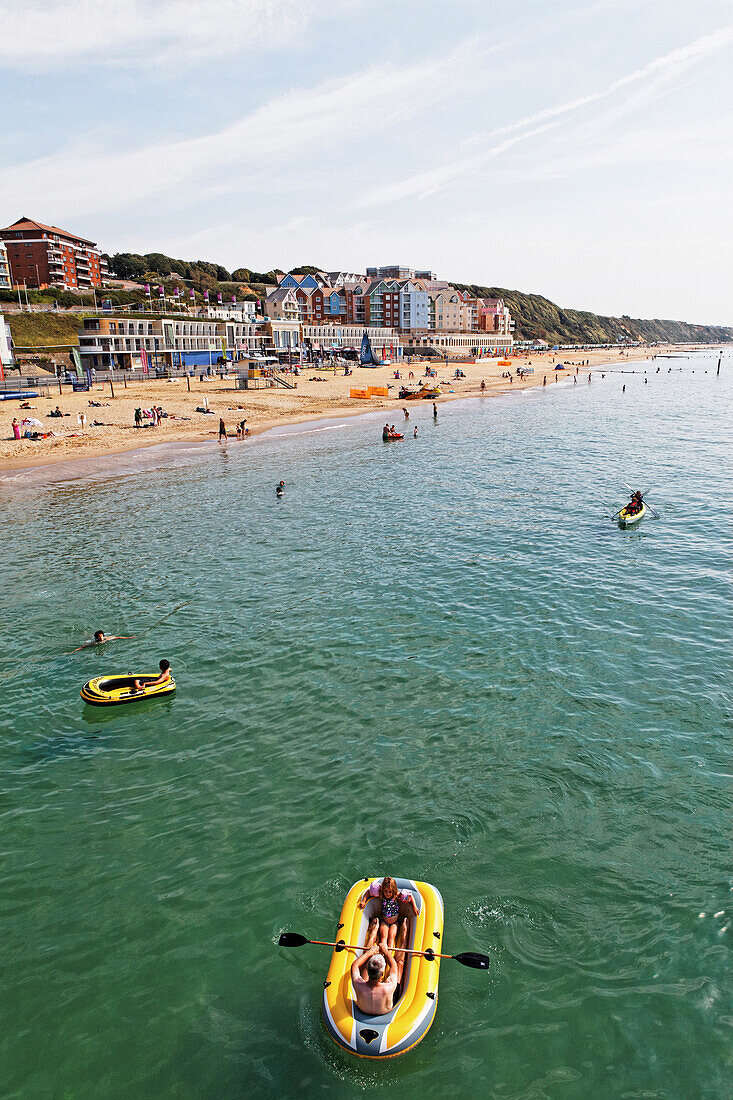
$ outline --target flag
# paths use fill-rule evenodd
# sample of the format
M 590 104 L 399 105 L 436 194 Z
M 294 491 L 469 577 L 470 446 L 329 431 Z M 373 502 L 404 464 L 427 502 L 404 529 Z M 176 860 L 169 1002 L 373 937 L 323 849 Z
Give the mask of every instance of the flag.
M 195 293 L 193 289 L 190 289 L 189 296 L 190 294 L 190 300 L 193 301 L 195 300 Z
M 179 289 L 177 285 L 174 289 L 174 295 L 177 299 L 179 296 Z
M 217 295 L 217 300 L 218 304 L 222 304 L 223 300 L 222 294 L 220 291 Z
M 144 290 L 145 288 L 145 291 L 146 295 L 150 296 L 151 290 L 150 284 L 146 284 Z
M 233 304 L 236 304 L 236 296 L 234 295 L 232 295 L 231 299 Z
M 206 290 L 203 293 L 204 299 L 208 304 L 209 298 L 209 292 L 210 291 Z
M 148 357 L 147 352 L 145 348 L 141 347 L 140 350 L 140 359 L 143 372 L 146 373 L 148 372 Z

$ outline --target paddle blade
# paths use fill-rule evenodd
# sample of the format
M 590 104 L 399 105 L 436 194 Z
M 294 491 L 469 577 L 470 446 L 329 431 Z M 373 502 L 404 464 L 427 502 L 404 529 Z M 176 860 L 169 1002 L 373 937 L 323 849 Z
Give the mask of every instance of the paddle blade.
M 310 941 L 302 935 L 291 932 L 282 932 L 278 941 L 278 946 L 291 947 L 299 947 L 308 944 Z
M 485 970 L 490 968 L 490 960 L 488 956 L 472 952 L 463 952 L 452 957 L 464 965 L 471 968 Z

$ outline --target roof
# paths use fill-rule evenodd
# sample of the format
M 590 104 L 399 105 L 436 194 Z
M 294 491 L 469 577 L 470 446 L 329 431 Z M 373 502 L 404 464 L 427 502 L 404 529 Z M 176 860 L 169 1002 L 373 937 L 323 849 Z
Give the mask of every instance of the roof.
M 23 216 L 10 226 L 0 229 L 0 233 L 23 230 L 38 230 L 52 233 L 96 247 L 96 243 L 65 230 L 58 227 L 47 225 L 33 220 Z

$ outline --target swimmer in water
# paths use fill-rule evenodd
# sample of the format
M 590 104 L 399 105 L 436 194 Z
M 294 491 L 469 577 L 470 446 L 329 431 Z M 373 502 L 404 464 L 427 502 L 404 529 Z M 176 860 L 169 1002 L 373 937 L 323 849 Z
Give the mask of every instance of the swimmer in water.
M 116 640 L 128 640 L 134 638 L 134 636 L 114 636 L 106 635 L 101 629 L 94 632 L 94 638 L 71 652 L 77 652 L 85 648 L 99 645 Z
M 276 495 L 279 497 L 283 495 L 284 491 L 284 487 L 285 483 L 281 480 L 276 487 Z
M 416 426 L 414 427 L 413 438 L 417 438 L 418 436 L 418 427 Z

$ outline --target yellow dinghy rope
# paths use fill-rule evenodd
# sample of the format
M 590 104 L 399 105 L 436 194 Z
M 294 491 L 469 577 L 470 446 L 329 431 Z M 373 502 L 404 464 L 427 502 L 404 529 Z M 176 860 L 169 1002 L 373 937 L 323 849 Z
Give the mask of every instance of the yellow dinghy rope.
M 159 673 L 146 674 L 109 676 L 96 677 L 87 682 L 80 691 L 81 698 L 88 704 L 98 706 L 108 706 L 134 702 L 149 698 L 170 695 L 177 689 L 173 678 L 153 686 L 146 686 L 146 682 L 158 680 Z M 142 684 L 141 690 L 136 691 L 135 687 L 136 680 Z
M 419 955 L 407 955 L 402 981 L 402 992 L 391 1011 L 381 1016 L 369 1016 L 361 1012 L 354 998 L 350 972 L 355 957 L 353 953 L 335 947 L 324 986 L 322 1008 L 324 1023 L 330 1035 L 340 1047 L 364 1058 L 384 1058 L 403 1054 L 420 1042 L 430 1028 L 436 1011 L 440 961 L 437 957 L 427 959 Z M 408 948 L 418 951 L 440 951 L 443 931 L 443 900 L 438 890 L 429 883 L 396 878 L 397 889 L 412 895 L 418 910 L 418 917 L 411 916 Z M 354 945 L 364 945 L 370 920 L 380 912 L 380 898 L 370 898 L 362 911 L 356 904 L 371 882 L 382 880 L 365 878 L 352 886 L 344 902 L 335 939 Z

